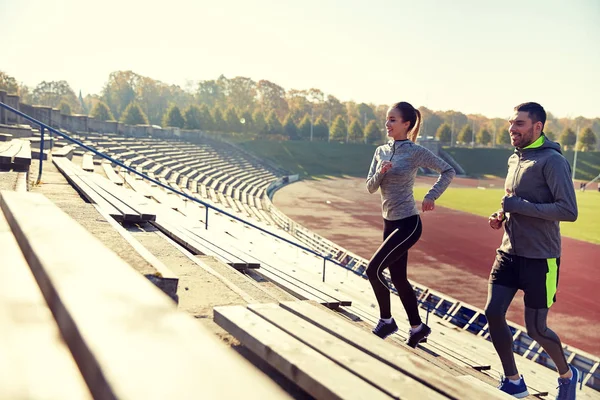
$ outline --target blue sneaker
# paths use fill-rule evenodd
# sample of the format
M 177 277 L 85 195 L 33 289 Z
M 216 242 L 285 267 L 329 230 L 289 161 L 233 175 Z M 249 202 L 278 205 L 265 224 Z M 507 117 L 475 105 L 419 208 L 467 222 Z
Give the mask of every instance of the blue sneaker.
M 373 330 L 372 332 L 379 337 L 383 339 L 387 338 L 389 336 L 398 331 L 398 327 L 393 318 L 392 319 L 391 323 L 387 323 L 381 319 L 379 321 L 377 325 Z
M 523 398 L 529 395 L 527 387 L 522 376 L 521 377 L 519 383 L 517 384 L 512 383 L 508 378 L 502 376 L 498 387 L 501 391 L 506 393 L 516 398 Z
M 571 378 L 558 378 L 558 394 L 556 400 L 576 400 L 576 389 L 581 377 L 581 373 L 574 367 L 570 365 L 570 369 L 573 375 Z

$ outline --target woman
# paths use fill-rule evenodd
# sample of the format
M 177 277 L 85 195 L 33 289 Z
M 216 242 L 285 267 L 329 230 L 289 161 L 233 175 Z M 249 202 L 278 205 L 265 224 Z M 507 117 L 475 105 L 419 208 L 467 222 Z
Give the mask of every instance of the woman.
M 407 102 L 401 102 L 393 105 L 388 111 L 386 124 L 387 136 L 394 140 L 376 149 L 367 179 L 367 189 L 371 194 L 381 189 L 382 211 L 384 222 L 384 241 L 369 262 L 366 272 L 377 299 L 380 311 L 380 320 L 372 332 L 384 339 L 399 330 L 391 314 L 390 293 L 382 273 L 388 267 L 392 282 L 396 288 L 408 316 L 411 327 L 407 344 L 414 348 L 431 333 L 431 329 L 421 322 L 415 294 L 407 278 L 407 267 L 408 251 L 419 239 L 422 231 L 421 222 L 413 194 L 413 187 L 418 167 L 424 167 L 440 172 L 439 178 L 426 195 L 422 203 L 422 212 L 434 210 L 435 200 L 441 196 L 455 175 L 455 171 L 451 166 L 427 149 L 415 144 L 422 120 L 420 112 Z

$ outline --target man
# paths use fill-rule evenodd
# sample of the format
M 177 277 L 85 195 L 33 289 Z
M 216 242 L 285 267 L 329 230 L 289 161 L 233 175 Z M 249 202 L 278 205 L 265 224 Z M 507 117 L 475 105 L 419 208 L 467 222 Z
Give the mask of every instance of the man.
M 581 373 L 567 363 L 559 337 L 546 326 L 547 315 L 550 307 L 556 300 L 561 251 L 561 240 L 559 221 L 576 221 L 578 213 L 570 166 L 562 155 L 559 144 L 548 140 L 543 133 L 547 113 L 540 104 L 530 102 L 515 106 L 513 118 L 509 119 L 511 144 L 516 148 L 508 161 L 508 172 L 505 183 L 506 193 L 501 202 L 501 209 L 489 217 L 489 224 L 494 229 L 505 228 L 504 235 L 491 271 L 487 304 L 485 311 L 493 344 L 501 360 L 505 375 L 500 384 L 499 389 L 519 399 L 528 395 L 527 387 L 515 364 L 512 335 L 506 322 L 505 314 L 518 289 L 524 290 L 525 320 L 528 335 L 542 346 L 556 365 L 559 375 L 559 399 L 575 399 L 575 391 Z

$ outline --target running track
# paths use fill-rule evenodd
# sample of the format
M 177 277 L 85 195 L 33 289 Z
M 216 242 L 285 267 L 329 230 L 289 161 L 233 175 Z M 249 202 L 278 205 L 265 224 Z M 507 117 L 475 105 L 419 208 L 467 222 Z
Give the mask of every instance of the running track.
M 436 211 L 422 215 L 424 229 L 421 239 L 409 254 L 409 275 L 410 279 L 477 307 L 484 308 L 487 294 L 487 280 L 496 249 L 500 243 L 502 232 L 492 230 L 487 223 L 487 218 L 436 206 Z M 283 212 L 297 222 L 368 260 L 381 242 L 380 194 L 369 195 L 364 186 L 364 178 L 346 178 L 300 182 L 287 186 L 276 193 L 274 203 Z M 564 342 L 594 355 L 600 355 L 600 274 L 600 246 L 564 237 L 557 301 L 549 316 L 549 326 L 556 331 Z M 523 315 L 522 294 L 520 291 L 509 309 L 508 319 L 524 326 Z

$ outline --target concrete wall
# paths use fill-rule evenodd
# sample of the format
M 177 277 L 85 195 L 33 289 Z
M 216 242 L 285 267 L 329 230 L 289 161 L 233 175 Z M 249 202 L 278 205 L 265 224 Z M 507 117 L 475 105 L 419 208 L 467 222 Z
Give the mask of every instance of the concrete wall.
M 149 125 L 138 125 L 132 126 L 120 123 L 116 121 L 98 121 L 91 117 L 84 115 L 62 115 L 59 110 L 44 106 L 30 105 L 19 102 L 19 96 L 15 95 L 9 95 L 4 91 L 0 91 L 0 101 L 30 116 L 35 119 L 56 129 L 61 129 L 75 133 L 86 133 L 90 132 L 105 133 L 115 133 L 126 136 L 141 137 L 146 137 L 153 136 L 167 139 L 188 135 L 192 137 L 201 137 L 202 131 L 184 131 L 177 128 L 168 127 L 164 129 Z M 11 125 L 22 124 L 29 125 L 37 129 L 36 124 L 30 121 L 0 107 L 0 124 Z

